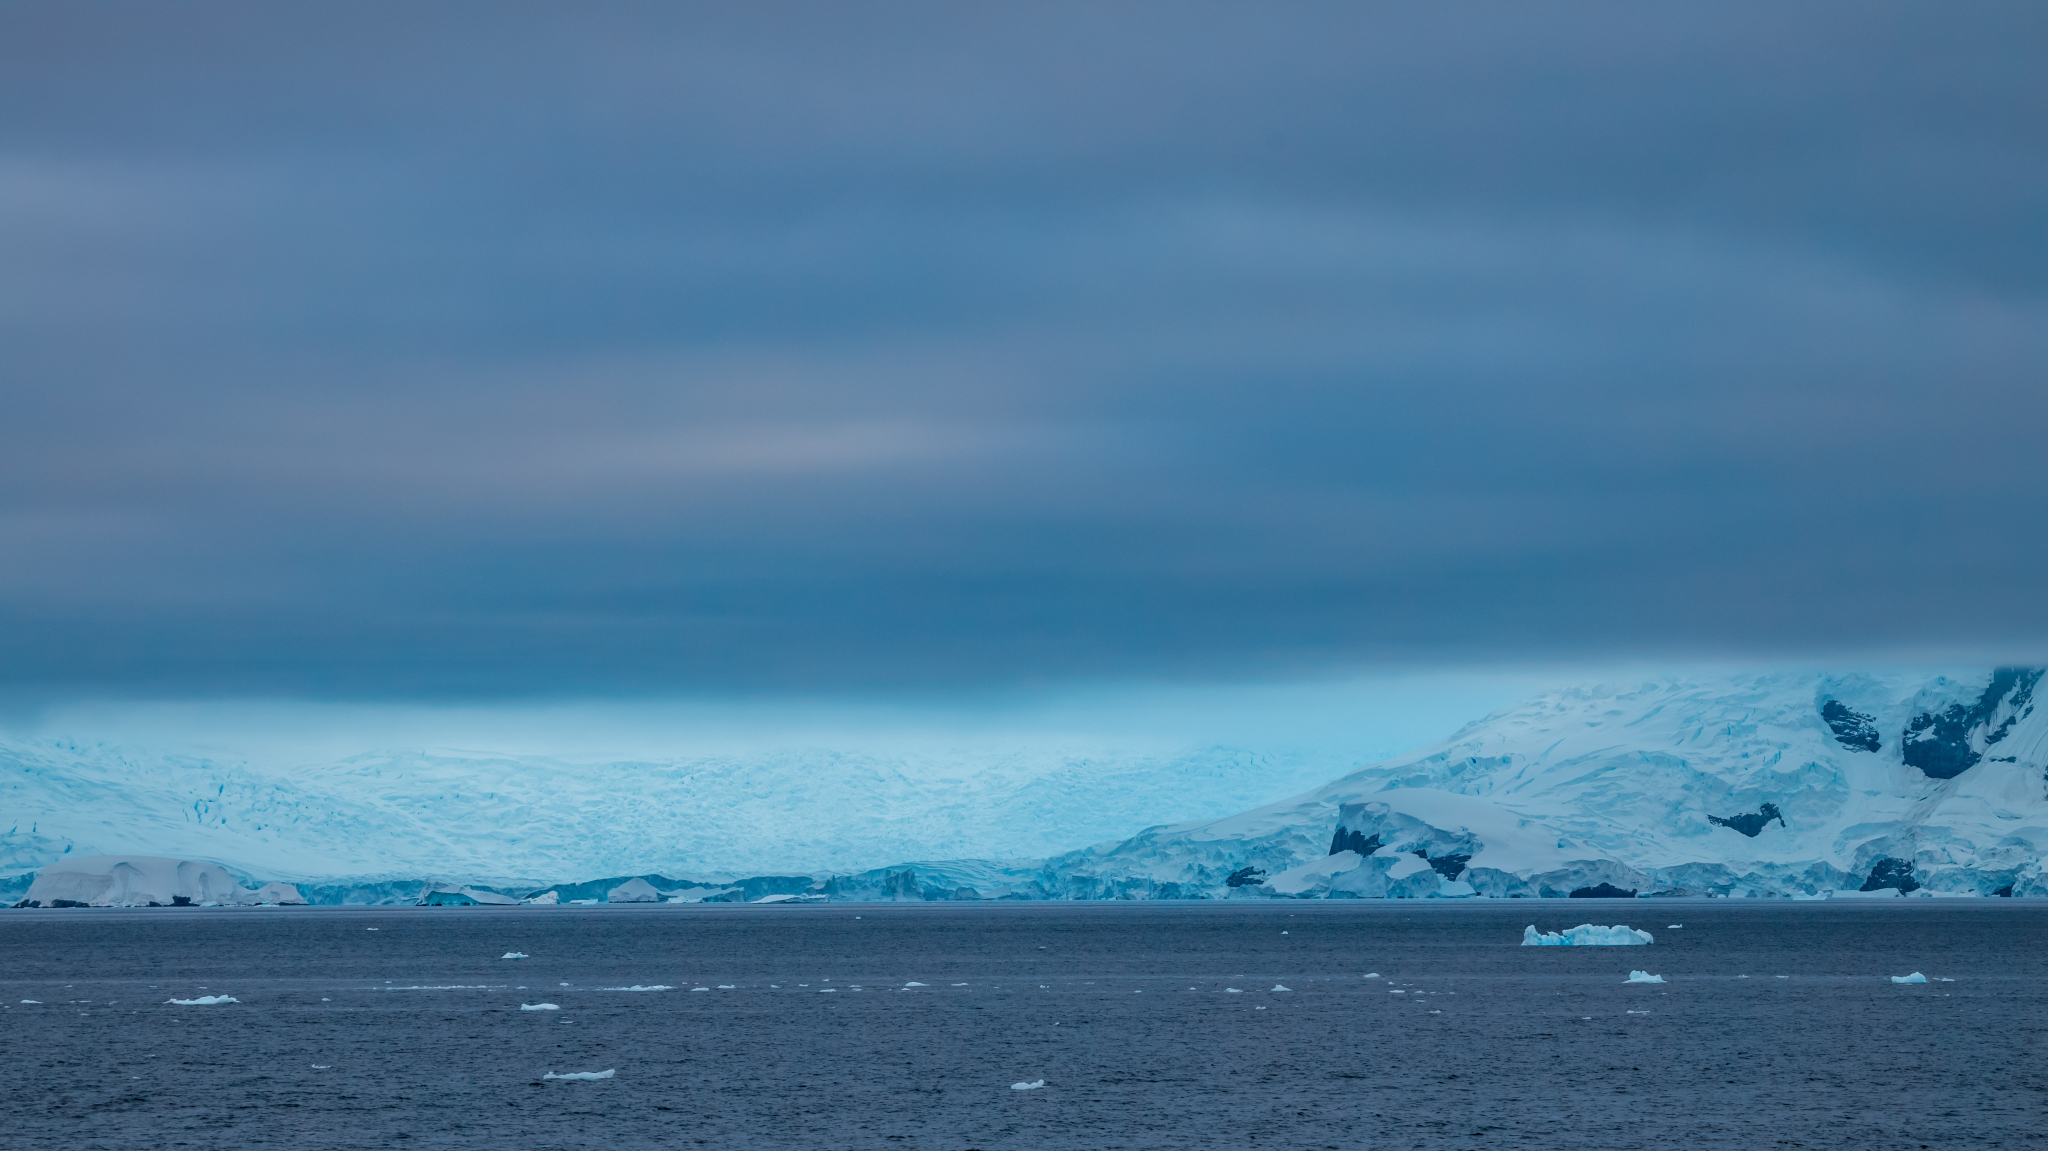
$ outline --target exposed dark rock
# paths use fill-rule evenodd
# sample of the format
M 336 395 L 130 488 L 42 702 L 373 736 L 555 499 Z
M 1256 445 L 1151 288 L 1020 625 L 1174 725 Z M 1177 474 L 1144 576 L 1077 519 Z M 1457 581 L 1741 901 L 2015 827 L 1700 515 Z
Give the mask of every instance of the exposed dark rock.
M 40 906 L 40 901 L 31 900 L 24 898 L 11 906 L 16 909 L 38 907 Z
M 1334 855 L 1346 850 L 1354 851 L 1363 857 L 1369 857 L 1382 845 L 1377 832 L 1368 838 L 1363 832 L 1354 830 L 1348 832 L 1341 824 L 1336 830 L 1330 850 L 1327 854 Z
M 1775 819 L 1783 827 L 1788 827 L 1776 805 L 1766 802 L 1761 804 L 1758 813 L 1743 813 L 1728 817 L 1708 815 L 1709 823 L 1727 827 L 1751 838 L 1757 837 L 1768 823 Z
M 172 905 L 181 907 L 186 906 L 191 906 L 192 902 L 191 898 L 187 896 L 180 896 L 174 895 L 172 899 Z
M 1824 702 L 1821 711 L 1822 717 L 1834 734 L 1837 742 L 1848 749 L 1872 752 L 1880 751 L 1881 743 L 1874 716 L 1852 710 L 1838 701 L 1830 699 Z
M 1914 864 L 1910 861 L 1887 856 L 1878 859 L 1859 890 L 1867 892 L 1890 888 L 1906 893 L 1919 889 L 1919 885 L 1913 876 Z
M 1968 708 L 1957 702 L 1939 712 L 1916 715 L 1909 723 L 1903 736 L 1902 757 L 1905 763 L 1918 768 L 1931 778 L 1944 779 L 1953 778 L 1980 762 L 1983 753 L 1973 745 L 1973 734 L 1983 731 L 1983 748 L 1997 744 L 2008 734 L 2013 723 L 2032 711 L 2034 689 L 2043 676 L 2043 669 L 1998 668 L 1976 704 Z M 1985 730 L 2002 704 L 2009 704 L 2009 715 L 1994 729 Z
M 1251 866 L 1247 866 L 1230 874 L 1225 880 L 1226 886 L 1233 888 L 1262 885 L 1267 872 Z
M 1569 894 L 1568 898 L 1637 898 L 1637 890 L 1618 888 L 1609 883 L 1603 882 L 1594 886 L 1574 889 Z
M 1994 891 L 1992 894 L 1997 897 L 2011 898 L 2013 894 L 2013 885 L 2009 884 Z
M 84 908 L 92 906 L 88 902 L 62 899 L 54 899 L 49 902 L 48 906 L 55 908 Z
M 1473 856 L 1461 853 L 1432 858 L 1425 857 L 1433 869 L 1437 871 L 1442 878 L 1448 881 L 1455 881 L 1464 870 Z

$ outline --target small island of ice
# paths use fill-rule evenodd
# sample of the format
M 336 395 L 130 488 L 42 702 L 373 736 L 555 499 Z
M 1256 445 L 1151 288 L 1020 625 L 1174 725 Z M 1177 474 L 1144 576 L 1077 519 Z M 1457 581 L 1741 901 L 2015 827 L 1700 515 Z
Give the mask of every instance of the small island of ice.
M 1522 946 L 1592 946 L 1647 945 L 1653 942 L 1653 935 L 1646 931 L 1633 929 L 1625 925 L 1607 926 L 1582 924 L 1562 932 L 1541 933 L 1532 925 L 1526 927 L 1522 941 Z

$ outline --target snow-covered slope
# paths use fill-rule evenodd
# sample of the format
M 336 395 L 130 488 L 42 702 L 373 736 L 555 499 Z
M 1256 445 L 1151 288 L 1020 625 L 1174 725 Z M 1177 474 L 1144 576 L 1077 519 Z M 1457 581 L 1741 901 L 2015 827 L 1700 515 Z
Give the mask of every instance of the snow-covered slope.
M 1307 896 L 1463 895 L 1532 896 L 1633 892 L 1811 895 L 1846 890 L 2048 894 L 2040 869 L 2048 833 L 2048 709 L 2035 707 L 2039 669 L 1945 675 L 1755 675 L 1577 688 L 1556 692 L 1476 722 L 1437 745 L 1368 766 L 1300 796 L 1223 819 L 1170 825 L 1047 861 L 1046 887 L 1071 896 L 1172 896 L 1236 894 Z M 1418 858 L 1437 874 L 1417 878 Z
M 334 761 L 263 761 L 55 740 L 0 740 L 0 877 L 80 854 L 168 856 L 222 862 L 246 875 L 295 881 L 403 879 L 414 885 L 427 878 L 529 885 L 657 872 L 675 876 L 857 872 L 898 860 L 959 857 L 1032 859 L 1170 817 L 1216 816 L 1336 774 L 1348 761 L 1332 752 L 1268 753 L 1229 748 L 1177 749 L 1097 743 L 973 745 L 898 752 L 803 749 L 658 760 L 593 761 L 467 752 L 377 752 Z

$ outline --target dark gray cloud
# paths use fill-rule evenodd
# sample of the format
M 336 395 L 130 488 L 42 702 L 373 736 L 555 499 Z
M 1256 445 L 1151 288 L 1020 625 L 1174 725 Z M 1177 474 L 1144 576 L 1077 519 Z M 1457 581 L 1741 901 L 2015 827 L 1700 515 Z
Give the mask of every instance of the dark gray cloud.
M 197 5 L 11 5 L 0 18 L 0 677 L 24 690 L 419 696 L 956 686 L 1085 677 L 1249 676 L 1416 662 L 2048 645 L 2042 432 L 2048 421 L 2048 11 L 2029 4 L 1384 6 Z

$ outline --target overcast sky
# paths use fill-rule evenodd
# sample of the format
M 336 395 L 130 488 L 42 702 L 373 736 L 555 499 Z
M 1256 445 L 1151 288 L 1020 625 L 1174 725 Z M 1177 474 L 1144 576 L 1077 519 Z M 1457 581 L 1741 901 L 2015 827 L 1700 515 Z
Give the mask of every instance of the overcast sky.
M 1570 660 L 1862 658 L 1899 651 L 2030 657 L 2048 650 L 2048 7 L 2027 3 L 1599 4 L 227 4 L 6 4 L 0 30 L 0 687 L 31 695 L 194 695 L 438 701 L 742 692 L 910 692 L 1103 682 L 1240 680 Z

